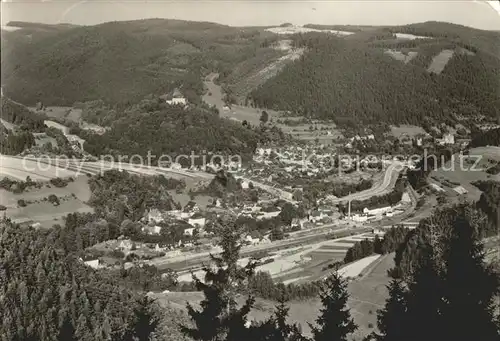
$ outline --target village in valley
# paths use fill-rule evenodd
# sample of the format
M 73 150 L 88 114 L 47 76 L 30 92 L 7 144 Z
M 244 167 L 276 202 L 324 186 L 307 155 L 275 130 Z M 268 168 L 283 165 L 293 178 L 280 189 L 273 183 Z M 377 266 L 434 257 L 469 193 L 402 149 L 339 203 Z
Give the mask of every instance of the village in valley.
M 460 258 L 458 263 L 488 264 L 485 269 L 499 272 L 500 126 L 496 94 L 488 91 L 500 66 L 490 47 L 496 33 L 441 22 L 430 22 L 400 26 L 298 25 L 235 27 L 210 23 L 163 19 L 147 19 L 85 27 L 14 22 L 1 33 L 8 41 L 7 56 L 17 59 L 1 86 L 2 116 L 0 122 L 0 259 L 15 265 L 0 266 L 0 276 L 12 276 L 8 285 L 0 286 L 0 304 L 20 295 L 23 309 L 28 306 L 32 283 L 42 283 L 32 296 L 47 306 L 58 295 L 65 318 L 50 315 L 45 322 L 26 325 L 37 313 L 11 313 L 0 326 L 10 330 L 0 339 L 53 341 L 30 333 L 35 329 L 60 333 L 58 340 L 151 340 L 126 331 L 137 323 L 156 325 L 136 328 L 156 330 L 155 341 L 193 340 L 180 335 L 178 317 L 191 316 L 208 301 L 206 291 L 219 284 L 233 305 L 255 304 L 243 317 L 244 331 L 279 325 L 282 317 L 294 325 L 283 340 L 311 340 L 330 283 L 340 298 L 357 327 L 347 332 L 349 341 L 389 341 L 376 335 L 383 329 L 381 317 L 400 289 L 402 297 L 411 293 L 416 266 L 435 265 L 436 282 L 448 280 L 447 263 L 457 234 L 482 251 L 474 263 Z M 79 63 L 96 66 L 89 81 Z M 478 78 L 467 84 L 462 75 L 477 72 Z M 484 102 L 469 94 L 470 88 L 486 98 Z M 156 321 L 153 317 L 152 303 L 162 314 Z M 109 51 L 121 56 L 110 64 Z M 140 299 L 132 305 L 126 296 Z M 427 301 L 421 297 L 410 304 Z

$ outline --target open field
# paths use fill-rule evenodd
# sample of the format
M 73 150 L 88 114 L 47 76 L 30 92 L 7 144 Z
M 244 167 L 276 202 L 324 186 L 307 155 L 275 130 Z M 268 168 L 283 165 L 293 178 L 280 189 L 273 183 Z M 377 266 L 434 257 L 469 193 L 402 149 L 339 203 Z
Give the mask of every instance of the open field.
M 42 112 L 51 118 L 64 118 L 72 121 L 78 123 L 80 119 L 82 111 L 81 109 L 74 108 L 70 107 L 56 106 L 47 106 Z M 34 111 L 37 109 L 33 107 L 29 108 Z
M 401 125 L 399 126 L 391 126 L 390 128 L 392 133 L 394 137 L 399 137 L 402 135 L 407 135 L 411 138 L 418 134 L 425 134 L 425 130 L 422 128 L 417 126 L 409 125 Z
M 219 111 L 220 117 L 227 118 L 239 122 L 247 121 L 251 125 L 256 126 L 260 125 L 260 120 L 262 109 L 239 105 L 226 106 L 223 100 L 224 96 L 221 86 L 215 84 L 213 80 L 217 77 L 217 74 L 209 74 L 204 82 L 207 92 L 203 97 L 203 101 L 211 106 L 215 106 Z M 275 122 L 279 119 L 287 119 L 292 121 L 302 119 L 299 117 L 284 117 L 277 111 L 266 109 L 269 117 L 269 121 L 273 121 L 273 123 L 285 133 L 290 134 L 297 139 L 308 140 L 313 140 L 317 139 L 321 142 L 330 143 L 343 135 L 339 131 L 334 123 L 325 123 L 301 124 L 292 126 L 278 123 Z M 279 68 L 276 64 L 274 68 Z M 312 131 L 309 127 L 313 127 Z
M 50 228 L 54 224 L 61 224 L 63 217 L 70 213 L 77 212 L 85 213 L 94 211 L 91 207 L 86 204 L 90 197 L 90 190 L 88 185 L 86 176 L 80 176 L 63 188 L 60 188 L 47 184 L 38 189 L 31 189 L 19 194 L 15 194 L 6 190 L 0 189 L 0 204 L 7 208 L 5 212 L 6 216 L 16 222 L 21 223 L 40 223 L 43 228 Z M 60 201 L 60 205 L 56 206 L 47 201 L 47 197 L 52 194 L 56 195 Z M 28 204 L 26 207 L 18 207 L 18 200 L 24 199 Z
M 389 55 L 393 58 L 400 61 L 404 62 L 405 64 L 412 60 L 413 58 L 417 56 L 418 52 L 413 51 L 409 51 L 406 53 L 402 51 L 390 49 L 387 49 L 383 52 Z
M 450 60 L 454 53 L 454 52 L 455 51 L 446 49 L 441 51 L 438 55 L 434 56 L 432 61 L 430 65 L 428 66 L 427 71 L 433 73 L 440 74 L 443 70 L 448 62 Z
M 499 161 L 500 163 L 500 146 L 487 146 L 485 147 L 479 147 L 470 149 L 469 155 L 480 155 L 484 158 Z

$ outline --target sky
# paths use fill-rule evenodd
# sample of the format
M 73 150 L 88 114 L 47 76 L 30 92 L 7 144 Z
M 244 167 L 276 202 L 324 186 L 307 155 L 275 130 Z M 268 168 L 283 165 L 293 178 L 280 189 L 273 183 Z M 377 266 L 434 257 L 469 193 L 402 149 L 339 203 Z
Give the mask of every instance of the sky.
M 178 1 L 156 0 L 151 1 L 115 0 L 89 0 L 80 2 L 68 0 L 2 0 L 1 14 L 3 26 L 10 21 L 25 21 L 47 23 L 69 23 L 83 25 L 92 25 L 110 21 L 132 20 L 146 18 L 164 18 L 214 22 L 235 26 L 247 26 L 278 25 L 285 22 L 301 25 L 309 23 L 322 24 L 383 25 L 397 25 L 434 20 L 450 22 L 487 30 L 500 30 L 500 1 L 455 1 L 451 0 L 437 1 L 427 1 L 423 0 L 409 1 L 388 0 L 342 1 L 338 0 L 324 1 L 303 0 L 299 1 L 280 0 L 276 1 L 254 0 L 255 1 L 240 0 L 226 1 L 222 0 L 208 1 L 197 0 Z

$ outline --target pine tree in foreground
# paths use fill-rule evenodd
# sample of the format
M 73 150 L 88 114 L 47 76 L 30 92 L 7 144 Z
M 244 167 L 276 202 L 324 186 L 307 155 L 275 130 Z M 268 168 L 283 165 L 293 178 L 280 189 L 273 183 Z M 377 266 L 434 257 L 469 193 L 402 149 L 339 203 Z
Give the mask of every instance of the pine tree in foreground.
M 442 341 L 441 328 L 442 324 L 441 313 L 444 303 L 442 299 L 442 276 L 439 272 L 436 265 L 436 259 L 433 248 L 430 244 L 426 244 L 421 247 L 421 253 L 418 265 L 416 267 L 408 284 L 407 303 L 407 311 L 406 315 L 410 323 L 404 329 L 399 331 L 405 341 L 420 341 L 424 340 L 429 341 Z
M 132 330 L 133 336 L 130 340 L 141 341 L 149 341 L 158 326 L 159 322 L 159 318 L 153 310 L 153 300 L 146 296 L 143 296 L 141 299 L 137 300 L 136 307 L 134 307 L 134 322 Z
M 75 332 L 75 330 L 71 321 L 70 317 L 66 314 L 60 327 L 59 332 L 57 339 L 59 341 L 76 341 Z
M 500 326 L 498 316 L 495 316 L 495 299 L 499 293 L 499 278 L 484 261 L 484 252 L 478 240 L 479 233 L 473 226 L 477 225 L 472 216 L 451 208 L 456 213 L 454 218 L 438 228 L 446 234 L 446 239 L 438 235 L 439 243 L 433 242 L 425 238 L 417 240 L 419 253 L 412 273 L 406 280 L 407 291 L 402 283 L 393 281 L 389 287 L 390 295 L 386 302 L 385 309 L 379 312 L 378 325 L 381 334 L 375 336 L 378 341 L 391 341 L 395 340 L 412 341 L 500 341 Z
M 336 271 L 325 280 L 324 285 L 321 290 L 320 297 L 323 307 L 320 311 L 320 315 L 316 321 L 316 326 L 310 324 L 314 337 L 314 341 L 346 341 L 349 334 L 353 333 L 357 328 L 350 314 L 347 304 L 348 299 L 347 284 Z
M 240 233 L 232 228 L 227 226 L 222 234 L 221 245 L 224 251 L 218 256 L 211 255 L 211 259 L 216 267 L 204 266 L 205 277 L 203 281 L 193 275 L 193 279 L 199 291 L 203 291 L 205 298 L 200 304 L 201 310 L 195 309 L 191 304 L 187 304 L 188 313 L 195 325 L 194 327 L 181 326 L 182 333 L 195 340 L 206 341 L 253 341 L 246 325 L 247 321 L 247 316 L 254 302 L 254 298 L 249 296 L 243 306 L 239 308 L 236 301 L 237 291 L 253 273 L 255 268 L 255 263 L 251 262 L 244 268 L 237 266 L 241 246 L 239 239 Z
M 484 261 L 484 252 L 475 232 L 468 221 L 462 217 L 458 217 L 455 223 L 449 246 L 444 254 L 446 269 L 444 284 L 444 298 L 446 305 L 443 311 L 443 318 L 444 340 L 456 341 L 475 340 L 487 341 L 500 340 L 498 321 L 494 314 L 495 298 L 499 291 L 498 277 Z
M 279 300 L 274 313 L 270 318 L 260 325 L 254 328 L 255 337 L 255 341 L 305 341 L 307 340 L 301 333 L 300 327 L 296 324 L 288 324 L 287 320 L 289 309 L 286 305 L 285 296 L 282 294 Z
M 388 286 L 389 296 L 386 302 L 384 309 L 380 310 L 377 315 L 379 334 L 374 335 L 375 339 L 379 341 L 400 341 L 405 340 L 405 335 L 409 323 L 407 313 L 407 294 L 402 282 L 399 280 L 393 279 Z

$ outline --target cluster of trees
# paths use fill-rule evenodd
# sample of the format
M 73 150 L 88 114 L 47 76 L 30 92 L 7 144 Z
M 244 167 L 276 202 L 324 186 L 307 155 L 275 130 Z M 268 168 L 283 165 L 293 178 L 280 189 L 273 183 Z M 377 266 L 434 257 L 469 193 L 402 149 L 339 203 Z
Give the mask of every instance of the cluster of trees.
M 33 181 L 29 176 L 27 176 L 25 181 L 20 180 L 20 181 L 9 179 L 11 178 L 5 177 L 1 180 L 0 181 L 0 188 L 10 191 L 17 194 L 24 192 L 24 190 L 31 188 L 29 187 L 33 187 L 40 188 L 42 185 L 42 183 Z
M 442 166 L 452 158 L 453 153 L 454 152 L 446 148 L 442 149 L 436 149 L 433 153 L 429 155 L 424 153 L 420 161 L 415 165 L 415 169 L 407 171 L 407 177 L 408 181 L 414 189 L 418 190 L 422 188 L 427 186 L 427 179 L 432 170 L 437 169 Z
M 498 227 L 497 222 L 493 223 L 482 210 L 477 208 L 477 204 L 469 204 L 465 203 L 449 208 L 439 209 L 430 217 L 421 220 L 418 228 L 410 231 L 401 245 L 396 249 L 395 262 L 396 265 L 392 275 L 398 278 L 405 278 L 413 272 L 420 256 L 425 251 L 422 247 L 422 241 L 432 245 L 434 249 L 434 256 L 437 266 L 444 267 L 445 260 L 443 256 L 449 246 L 451 240 L 455 235 L 454 224 L 458 216 L 465 220 L 478 240 L 485 237 L 497 235 Z M 498 202 L 496 203 L 491 203 L 490 210 L 492 206 L 498 208 Z M 496 198 L 499 198 L 497 186 Z
M 485 132 L 478 132 L 477 134 L 473 134 L 472 139 L 469 144 L 468 146 L 472 148 L 475 147 L 486 146 L 490 145 L 491 146 L 500 146 L 500 128 L 496 128 Z
M 402 227 L 393 227 L 387 231 L 383 238 L 381 239 L 376 235 L 373 241 L 366 239 L 355 243 L 347 252 L 344 258 L 344 263 L 349 263 L 369 256 L 375 253 L 378 254 L 385 254 L 396 251 L 405 240 L 409 229 Z
M 107 220 L 120 224 L 126 219 L 133 221 L 137 221 L 141 219 L 149 209 L 171 210 L 178 206 L 168 192 L 169 189 L 167 180 L 162 175 L 151 177 L 146 177 L 130 174 L 125 171 L 111 170 L 99 175 L 94 176 L 89 179 L 89 186 L 92 193 L 88 203 L 94 207 L 97 215 Z
M 28 131 L 21 131 L 17 133 L 8 132 L 5 130 L 2 132 L 0 132 L 0 149 L 2 152 L 2 154 L 9 155 L 15 155 L 19 154 L 25 150 L 32 147 L 35 143 L 35 139 L 32 133 Z M 1 127 L 3 128 L 3 124 Z
M 123 266 L 119 269 L 110 269 L 112 270 L 105 269 L 98 271 L 102 276 L 110 280 L 120 284 L 133 291 L 147 292 L 151 291 L 156 292 L 160 292 L 166 290 L 171 290 L 177 288 L 178 283 L 177 280 L 177 275 L 174 271 L 169 271 L 163 274 L 153 265 L 142 264 L 140 265 L 135 265 L 126 269 Z
M 61 155 L 64 155 L 68 157 L 74 157 L 78 156 L 72 148 L 70 143 L 62 131 L 53 127 L 49 127 L 45 129 L 46 135 L 55 139 L 56 141 L 57 147 L 52 146 L 50 147 L 51 151 L 55 152 Z
M 220 158 L 211 158 L 216 154 L 224 156 L 224 162 L 228 162 L 230 156 L 238 155 L 244 160 L 250 159 L 258 143 L 262 141 L 263 135 L 253 130 L 245 128 L 239 124 L 221 118 L 202 108 L 194 108 L 184 109 L 179 106 L 169 107 L 163 104 L 157 104 L 158 108 L 153 107 L 146 110 L 132 109 L 113 124 L 111 128 L 102 135 L 81 136 L 86 139 L 85 150 L 94 155 L 140 155 L 144 160 L 148 160 L 148 151 L 156 157 L 151 157 L 151 164 L 156 165 L 160 162 L 177 161 L 185 166 L 208 164 L 212 161 L 220 163 Z M 192 160 L 191 155 L 196 156 Z
M 66 216 L 64 226 L 56 225 L 51 229 L 50 233 L 55 247 L 63 250 L 68 253 L 82 254 L 85 249 L 94 245 L 108 240 L 117 238 L 121 234 L 120 227 L 118 224 L 104 220 L 94 213 L 71 213 Z
M 285 67 L 281 73 L 250 93 L 249 100 L 259 107 L 293 111 L 308 117 L 331 118 L 343 126 L 357 126 L 361 123 L 376 124 L 382 121 L 387 124 L 408 123 L 419 125 L 429 122 L 457 121 L 453 115 L 453 111 L 464 113 L 468 116 L 485 115 L 491 117 L 498 117 L 498 76 L 500 72 L 500 61 L 488 52 L 491 48 L 484 44 L 472 49 L 476 54 L 457 53 L 451 58 L 441 74 L 434 74 L 427 72 L 428 64 L 423 66 L 402 63 L 384 54 L 384 49 L 369 43 L 374 37 L 367 40 L 353 38 L 347 40 L 320 34 L 307 34 L 298 37 L 294 43 L 299 46 L 305 46 L 309 49 L 301 59 Z M 463 28 L 449 26 L 450 31 L 456 30 L 457 34 L 443 38 L 434 43 L 442 50 L 443 40 L 469 46 L 469 38 L 474 35 Z M 433 56 L 432 49 L 421 48 L 417 54 Z M 423 40 L 411 42 L 418 45 L 427 46 L 430 42 Z M 384 40 L 392 37 L 383 36 L 374 38 Z M 429 31 L 434 30 L 431 24 Z
M 419 250 L 418 257 L 413 259 L 413 268 L 401 279 L 394 279 L 389 286 L 389 297 L 384 308 L 378 314 L 378 328 L 380 333 L 373 335 L 374 340 L 477 340 L 491 341 L 500 339 L 500 326 L 498 316 L 498 302 L 496 296 L 499 292 L 499 277 L 490 266 L 485 263 L 483 248 L 479 240 L 474 224 L 460 207 L 453 207 L 448 213 L 438 212 L 434 218 L 439 220 L 444 213 L 451 217 L 448 221 L 436 220 L 433 228 L 438 228 L 435 238 L 443 237 L 442 230 L 450 230 L 445 242 L 435 241 L 425 236 L 413 241 Z
M 275 301 L 279 301 L 282 297 L 288 300 L 298 300 L 307 299 L 318 296 L 321 286 L 320 282 L 312 282 L 300 284 L 295 284 L 291 283 L 286 285 L 282 283 L 274 283 L 271 275 L 267 272 L 258 271 L 249 278 L 247 287 L 249 292 L 259 297 Z
M 0 226 L 0 272 L 2 279 L 0 283 L 0 339 L 5 340 L 70 341 L 75 340 L 133 340 L 137 337 L 141 340 L 147 340 L 157 326 L 157 320 L 152 311 L 153 306 L 149 300 L 124 289 L 112 281 L 108 280 L 79 262 L 76 257 L 55 245 L 54 234 L 29 228 L 23 228 L 8 221 L 1 221 Z
M 74 179 L 70 177 L 68 178 L 63 178 L 58 177 L 51 179 L 49 182 L 56 187 L 61 188 L 66 187 L 69 183 L 74 181 Z
M 500 182 L 496 181 L 480 181 L 472 183 L 482 191 L 480 198 L 476 203 L 476 207 L 486 214 L 488 218 L 488 225 L 482 234 L 486 236 L 490 235 L 494 235 L 500 225 Z
M 19 126 L 23 130 L 28 130 L 34 132 L 43 132 L 45 128 L 44 122 L 45 116 L 32 112 L 24 106 L 14 102 L 3 95 L 0 99 L 2 116 L 2 119 L 8 122 Z

